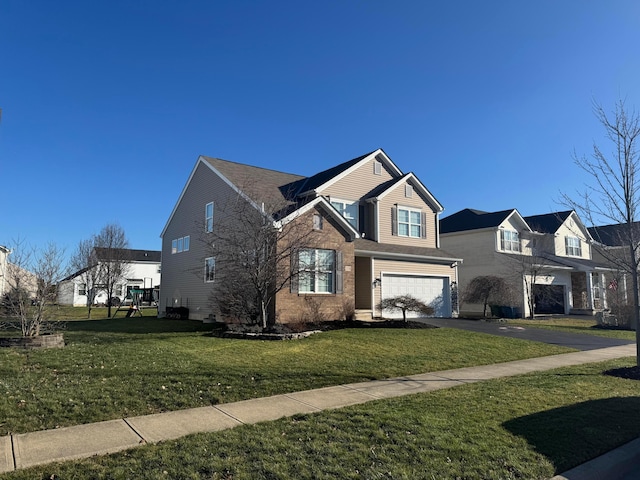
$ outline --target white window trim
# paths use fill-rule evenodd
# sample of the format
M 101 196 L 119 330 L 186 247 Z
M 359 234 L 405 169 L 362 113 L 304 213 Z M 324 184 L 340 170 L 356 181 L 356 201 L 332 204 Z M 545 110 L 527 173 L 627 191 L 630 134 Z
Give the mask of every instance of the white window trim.
M 183 253 L 189 251 L 190 247 L 190 235 L 185 235 L 187 236 L 180 237 L 172 240 L 171 247 L 171 254 Z
M 513 252 L 520 253 L 521 251 L 520 237 L 519 232 L 514 230 L 500 229 L 500 239 L 499 237 L 501 251 L 506 252 Z M 511 236 L 515 234 L 517 240 L 509 239 L 505 238 L 507 233 Z M 512 248 L 507 248 L 507 245 L 516 246 L 516 249 Z
M 373 164 L 374 168 L 374 175 L 381 175 L 382 173 L 382 162 L 378 161 L 379 160 L 374 160 Z
M 359 224 L 359 200 L 348 200 L 339 198 L 335 198 L 331 197 L 330 202 L 335 209 L 355 228 L 357 229 Z M 355 215 L 353 219 L 355 224 L 351 222 L 352 219 L 346 216 L 345 217 L 346 208 L 351 205 L 355 205 Z M 343 205 L 342 209 L 338 209 L 333 203 L 339 203 Z
M 397 206 L 396 221 L 397 225 L 396 226 L 397 235 L 401 237 L 408 238 L 422 238 L 422 227 L 423 229 L 422 220 L 422 210 L 418 208 L 412 207 L 408 207 L 399 205 Z M 419 233 L 417 236 L 411 234 L 411 225 L 415 226 L 416 224 L 414 223 L 411 222 L 411 213 L 419 213 L 419 221 L 417 224 L 418 228 L 419 226 Z M 408 211 L 409 215 L 409 222 L 400 222 L 400 212 L 403 210 Z M 408 235 L 402 234 L 400 227 L 401 223 L 408 225 Z
M 213 223 L 215 212 L 214 202 L 210 202 L 205 205 L 205 230 L 208 234 L 209 233 L 213 232 Z M 210 205 L 211 207 L 211 214 L 209 217 L 208 211 Z
M 204 274 L 204 283 L 213 283 L 215 280 L 215 257 L 205 257 Z M 211 268 L 209 265 L 211 260 Z M 208 273 L 211 272 L 211 274 Z
M 571 236 L 565 236 L 565 252 L 567 256 L 578 257 L 582 257 L 582 242 L 579 237 Z M 569 241 L 577 241 L 577 246 L 573 245 L 569 245 Z
M 315 263 L 311 268 L 305 269 L 301 268 L 298 277 L 298 292 L 301 294 L 328 295 L 332 295 L 336 294 L 337 263 L 336 255 L 336 251 L 331 249 L 313 248 L 304 248 L 306 249 L 301 249 L 299 255 L 304 251 L 314 251 Z M 333 253 L 332 270 L 323 269 L 319 262 L 319 256 L 316 252 L 320 251 L 329 251 Z M 317 286 L 319 285 L 318 278 L 318 274 L 325 274 L 330 273 L 332 278 L 330 291 L 318 291 Z M 311 273 L 315 276 L 314 281 L 315 290 L 304 290 L 302 287 L 303 283 L 301 277 L 301 273 Z

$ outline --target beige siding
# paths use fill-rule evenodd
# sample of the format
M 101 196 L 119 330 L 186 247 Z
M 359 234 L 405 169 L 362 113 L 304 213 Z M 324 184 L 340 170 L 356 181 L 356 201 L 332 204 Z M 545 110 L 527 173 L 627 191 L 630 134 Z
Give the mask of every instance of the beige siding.
M 366 195 L 381 184 L 394 178 L 391 172 L 385 168 L 384 164 L 380 175 L 374 174 L 374 159 L 370 159 L 369 161 L 365 162 L 355 170 L 331 185 L 327 188 L 319 192 L 319 194 L 346 200 L 358 200 Z
M 587 259 L 591 259 L 591 251 L 589 243 L 586 241 L 586 237 L 575 222 L 572 224 L 572 219 L 570 216 L 558 230 L 555 239 L 555 254 L 559 256 L 569 256 L 566 254 L 565 241 L 565 237 L 576 237 L 580 239 L 581 243 L 581 258 Z
M 405 183 L 401 183 L 382 198 L 378 205 L 379 225 L 378 242 L 385 243 L 436 248 L 437 246 L 436 231 L 436 225 L 438 220 L 436 212 L 430 206 L 427 200 L 423 197 L 414 189 L 412 197 L 408 199 L 405 195 Z M 426 232 L 426 238 L 413 238 L 393 235 L 392 218 L 392 210 L 394 206 L 415 208 L 427 213 Z

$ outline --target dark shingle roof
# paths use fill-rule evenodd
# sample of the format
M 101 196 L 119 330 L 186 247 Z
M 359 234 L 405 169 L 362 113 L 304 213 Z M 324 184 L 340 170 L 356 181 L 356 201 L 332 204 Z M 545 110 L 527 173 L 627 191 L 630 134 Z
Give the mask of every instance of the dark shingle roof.
M 95 247 L 95 253 L 99 260 L 107 260 L 114 257 L 118 260 L 134 261 L 139 262 L 161 262 L 161 251 L 149 250 L 121 249 L 115 249 L 115 255 L 111 255 L 112 250 L 107 248 Z
M 454 255 L 446 251 L 439 248 L 420 247 L 394 244 L 387 244 L 381 243 L 368 239 L 355 239 L 354 246 L 356 251 L 365 252 L 373 252 L 379 254 L 405 255 L 415 257 L 427 257 L 431 259 L 439 258 L 443 261 L 461 260 Z
M 449 233 L 461 231 L 472 230 L 499 226 L 515 209 L 511 209 L 495 212 L 488 212 L 471 209 L 465 209 L 440 220 L 440 233 Z
M 628 236 L 625 224 L 612 224 L 614 225 L 597 226 L 588 228 L 589 232 L 595 241 L 607 246 L 624 246 L 628 244 L 628 240 L 625 240 Z M 635 238 L 640 239 L 640 222 L 635 222 L 631 225 L 634 230 Z
M 569 216 L 574 211 L 571 210 L 567 211 L 559 212 L 523 217 L 532 230 L 541 233 L 555 233 Z

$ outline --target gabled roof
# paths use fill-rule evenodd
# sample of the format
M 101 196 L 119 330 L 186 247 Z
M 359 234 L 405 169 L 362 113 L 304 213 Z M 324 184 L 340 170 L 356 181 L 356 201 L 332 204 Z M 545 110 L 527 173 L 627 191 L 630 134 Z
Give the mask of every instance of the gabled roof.
M 571 209 L 567 211 L 559 212 L 554 212 L 546 214 L 523 217 L 527 223 L 528 223 L 532 230 L 541 233 L 546 233 L 551 234 L 555 233 L 573 212 Z
M 419 193 L 429 201 L 430 201 L 437 212 L 441 212 L 445 209 L 432 194 L 412 172 L 411 172 L 401 177 L 396 178 L 384 183 L 378 188 L 375 189 L 366 196 L 366 200 L 381 199 L 392 191 L 397 187 L 407 182 L 411 184 Z
M 385 164 L 390 170 L 394 172 L 396 176 L 401 176 L 402 172 L 391 160 L 381 148 L 366 154 L 348 161 L 326 170 L 318 173 L 306 179 L 301 186 L 298 195 L 304 195 L 310 192 L 320 192 L 329 186 L 342 178 L 360 166 L 360 164 L 365 163 L 374 157 L 379 161 Z
M 221 175 L 235 187 L 251 197 L 254 202 L 292 200 L 300 187 L 300 183 L 306 179 L 304 176 L 277 171 L 205 156 L 199 157 L 211 168 Z
M 488 212 L 467 208 L 440 220 L 440 234 L 488 228 L 496 228 L 505 220 L 515 213 L 522 219 L 516 209 L 512 209 L 495 212 Z
M 610 225 L 590 227 L 587 229 L 595 241 L 603 245 L 614 247 L 627 246 L 629 242 L 625 239 L 628 238 L 627 224 L 612 224 Z M 635 222 L 630 225 L 634 230 L 635 239 L 640 239 L 640 222 Z
M 280 228 L 290 222 L 312 209 L 317 208 L 321 208 L 331 216 L 349 235 L 351 240 L 359 237 L 359 233 L 349 222 L 349 221 L 334 208 L 325 197 L 319 196 L 312 200 L 275 223 L 276 228 Z

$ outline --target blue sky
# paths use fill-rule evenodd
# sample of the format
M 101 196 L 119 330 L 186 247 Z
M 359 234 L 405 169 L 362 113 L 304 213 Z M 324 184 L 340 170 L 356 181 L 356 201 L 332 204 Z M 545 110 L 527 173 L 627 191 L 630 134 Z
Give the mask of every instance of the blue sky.
M 18 237 L 37 247 L 51 240 L 72 252 L 80 240 L 90 237 L 108 223 L 117 222 L 124 228 L 132 248 L 160 249 L 160 233 L 200 153 L 306 176 L 381 147 L 404 172 L 413 171 L 445 207 L 444 217 L 466 207 L 491 211 L 517 207 L 524 216 L 561 210 L 560 192 L 573 193 L 587 180 L 572 162 L 572 152 L 589 154 L 594 140 L 607 147 L 591 107 L 594 99 L 610 110 L 619 97 L 640 108 L 640 2 L 573 0 L 556 1 L 322 1 L 97 1 L 0 0 L 0 244 L 10 245 Z

